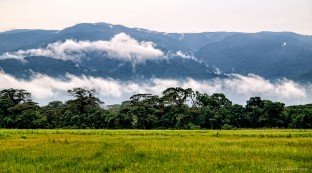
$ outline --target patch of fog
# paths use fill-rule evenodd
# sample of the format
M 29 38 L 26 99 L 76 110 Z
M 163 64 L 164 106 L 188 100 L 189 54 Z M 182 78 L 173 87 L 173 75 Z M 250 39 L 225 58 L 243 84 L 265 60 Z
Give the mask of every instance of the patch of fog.
M 71 97 L 67 94 L 67 90 L 77 87 L 86 87 L 95 89 L 98 93 L 100 98 L 107 104 L 116 104 L 128 99 L 134 94 L 141 93 L 150 93 L 160 95 L 162 91 L 169 87 L 176 87 L 191 88 L 196 91 L 209 94 L 218 93 L 223 93 L 231 100 L 235 103 L 241 104 L 245 104 L 246 100 L 253 96 L 259 96 L 263 98 L 286 103 L 288 105 L 312 103 L 312 88 L 311 84 L 301 85 L 291 80 L 283 79 L 273 82 L 256 75 L 252 75 L 244 76 L 235 74 L 225 79 L 196 80 L 190 78 L 185 80 L 165 79 L 152 79 L 140 82 L 128 81 L 120 81 L 111 79 L 83 76 L 79 77 L 77 76 L 67 75 L 68 80 L 63 80 L 43 75 L 36 75 L 30 80 L 22 80 L 0 72 L 0 89 L 13 88 L 25 89 L 32 93 L 34 100 L 43 105 L 54 100 L 60 100 L 64 101 Z
M 182 38 L 183 40 L 185 36 L 184 33 L 181 33 L 179 39 L 181 42 Z
M 30 49 L 25 50 L 21 50 L 14 52 L 7 52 L 1 55 L 0 54 L 0 59 L 9 59 L 7 58 L 22 59 L 28 56 L 45 56 L 63 60 L 70 60 L 79 62 L 80 59 L 86 57 L 86 54 L 94 52 L 101 53 L 107 53 L 108 57 L 122 59 L 120 60 L 130 61 L 135 64 L 143 62 L 150 59 L 155 59 L 159 58 L 163 56 L 163 52 L 160 50 L 155 48 L 155 44 L 152 42 L 146 42 L 142 41 L 140 42 L 132 38 L 128 35 L 124 33 L 116 34 L 110 41 L 93 41 L 95 42 L 87 41 L 83 41 L 67 40 L 64 42 L 57 42 L 49 44 L 46 48 Z
M 178 51 L 174 54 L 168 56 L 177 56 L 182 58 L 191 59 L 198 61 L 198 60 L 194 55 L 190 55 L 185 53 L 180 50 Z
M 219 75 L 223 74 L 222 73 L 222 72 L 219 68 L 215 67 L 214 69 L 214 73 L 218 74 Z

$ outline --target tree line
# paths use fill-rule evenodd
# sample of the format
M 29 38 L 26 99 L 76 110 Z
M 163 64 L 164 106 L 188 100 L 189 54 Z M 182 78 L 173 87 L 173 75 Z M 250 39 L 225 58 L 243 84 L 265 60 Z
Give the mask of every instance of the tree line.
M 97 97 L 95 90 L 81 87 L 67 91 L 74 98 L 65 102 L 57 101 L 53 101 L 45 106 L 40 106 L 32 100 L 30 93 L 22 89 L 5 89 L 0 91 L 0 128 L 14 128 L 31 129 L 40 128 L 44 129 L 65 128 L 71 128 L 118 129 L 225 129 L 248 128 L 312 128 L 312 104 L 292 106 L 287 106 L 283 103 L 267 100 L 263 100 L 259 97 L 252 97 L 247 101 L 245 106 L 234 104 L 222 93 L 216 93 L 211 95 L 194 91 L 190 88 L 171 87 L 163 91 L 161 96 L 149 94 L 138 94 L 131 96 L 129 100 L 123 102 L 119 105 L 103 106 L 103 102 Z

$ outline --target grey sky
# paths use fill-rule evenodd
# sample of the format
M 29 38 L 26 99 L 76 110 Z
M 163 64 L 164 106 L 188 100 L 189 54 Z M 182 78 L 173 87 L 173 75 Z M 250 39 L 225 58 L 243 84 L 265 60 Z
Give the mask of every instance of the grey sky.
M 312 35 L 312 0 L 0 0 L 0 31 L 24 28 L 55 29 L 61 29 L 78 23 L 87 22 L 106 22 L 114 24 L 120 24 L 132 27 L 140 27 L 159 31 L 174 32 L 190 32 L 213 31 L 239 31 L 246 32 L 269 31 L 291 31 L 303 34 Z

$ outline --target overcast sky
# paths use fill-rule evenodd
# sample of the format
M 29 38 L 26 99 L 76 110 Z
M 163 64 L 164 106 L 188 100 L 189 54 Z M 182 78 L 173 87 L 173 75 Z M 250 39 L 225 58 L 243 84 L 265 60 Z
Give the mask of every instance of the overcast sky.
M 120 24 L 132 27 L 138 27 L 160 31 L 171 32 L 190 32 L 213 31 L 237 31 L 246 32 L 269 31 L 290 31 L 305 34 L 312 35 L 312 0 L 0 0 L 0 31 L 25 28 L 30 29 L 61 29 L 79 23 L 85 23 L 106 22 L 114 24 Z

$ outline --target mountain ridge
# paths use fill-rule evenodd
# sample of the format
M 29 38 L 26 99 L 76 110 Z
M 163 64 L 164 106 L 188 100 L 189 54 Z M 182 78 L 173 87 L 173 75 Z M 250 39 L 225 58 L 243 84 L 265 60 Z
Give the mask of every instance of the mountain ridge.
M 181 52 L 183 56 L 194 57 L 194 60 L 175 57 L 165 67 L 166 61 L 149 61 L 138 66 L 144 70 L 137 70 L 141 74 L 136 74 L 130 70 L 131 64 L 124 66 L 123 72 L 113 74 L 109 72 L 108 68 L 115 69 L 126 63 L 121 61 L 114 63 L 105 57 L 99 58 L 91 54 L 98 63 L 84 61 L 93 68 L 85 66 L 80 72 L 74 65 L 65 61 L 47 60 L 52 57 L 46 57 L 41 59 L 35 56 L 33 63 L 43 67 L 52 66 L 59 71 L 54 73 L 52 69 L 47 75 L 60 76 L 64 73 L 71 72 L 78 75 L 83 74 L 93 75 L 103 77 L 112 77 L 106 74 L 122 79 L 132 79 L 137 75 L 149 78 L 154 76 L 161 77 L 184 78 L 189 77 L 201 79 L 207 79 L 218 76 L 214 71 L 213 67 L 220 69 L 224 73 L 235 73 L 246 75 L 251 73 L 262 76 L 268 79 L 273 79 L 285 78 L 301 82 L 312 82 L 312 36 L 301 35 L 293 32 L 269 32 L 267 31 L 254 33 L 232 32 L 213 32 L 191 33 L 170 33 L 160 32 L 139 28 L 131 28 L 121 25 L 114 25 L 103 22 L 98 23 L 82 23 L 60 30 L 16 30 L 0 32 L 0 55 L 9 52 L 24 50 L 43 48 L 47 47 L 49 44 L 59 42 L 63 43 L 67 40 L 86 41 L 92 42 L 106 40 L 110 40 L 120 33 L 124 33 L 128 35 L 139 43 L 151 42 L 155 45 L 155 49 L 161 50 L 166 55 Z M 33 65 L 29 66 L 19 63 L 14 60 L 10 60 L 0 59 L 0 68 L 5 72 L 21 78 L 29 78 L 31 73 L 25 71 L 36 71 L 40 73 L 46 74 L 44 68 L 36 67 Z M 91 73 L 92 68 L 97 70 L 102 72 L 102 74 Z M 148 69 L 155 69 L 152 73 L 148 73 Z M 56 65 L 58 65 L 68 70 L 63 70 Z M 22 69 L 24 70 L 14 70 L 14 68 Z M 163 73 L 160 68 L 165 68 Z M 200 75 L 195 71 L 200 71 Z M 127 75 L 131 72 L 132 76 Z M 102 66 L 106 70 L 101 69 Z M 205 74 L 205 71 L 210 73 Z

